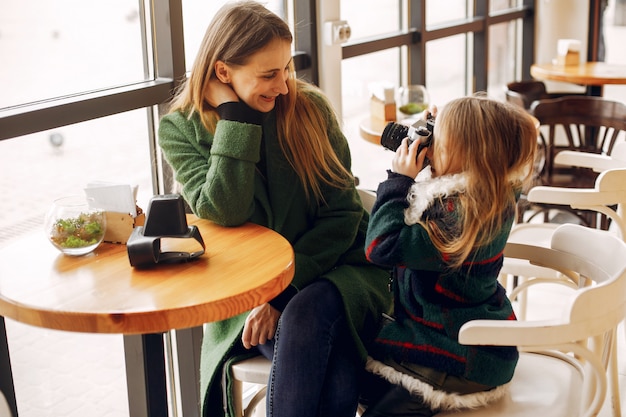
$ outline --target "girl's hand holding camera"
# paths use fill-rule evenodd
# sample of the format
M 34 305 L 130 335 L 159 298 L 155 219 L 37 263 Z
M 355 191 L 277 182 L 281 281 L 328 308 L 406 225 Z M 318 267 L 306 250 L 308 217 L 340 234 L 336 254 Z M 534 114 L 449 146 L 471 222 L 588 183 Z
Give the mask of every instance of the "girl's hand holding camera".
M 412 178 L 415 178 L 420 171 L 424 168 L 424 164 L 429 147 L 424 147 L 418 155 L 417 152 L 419 145 L 419 141 L 413 141 L 409 146 L 409 142 L 408 138 L 404 138 L 402 142 L 398 147 L 392 160 L 392 171 Z M 436 117 L 437 107 L 433 105 L 422 113 L 421 118 L 422 120 L 426 120 L 430 117 Z
M 425 159 L 428 148 L 423 148 L 418 156 L 417 151 L 420 143 L 416 140 L 408 146 L 409 138 L 404 138 L 401 144 L 396 151 L 392 161 L 392 171 L 412 178 L 415 178 L 419 172 L 423 169 Z

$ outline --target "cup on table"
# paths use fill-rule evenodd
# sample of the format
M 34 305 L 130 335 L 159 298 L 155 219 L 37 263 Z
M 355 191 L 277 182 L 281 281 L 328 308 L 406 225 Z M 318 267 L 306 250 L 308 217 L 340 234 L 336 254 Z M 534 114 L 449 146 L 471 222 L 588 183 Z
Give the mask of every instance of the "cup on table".
M 399 88 L 398 93 L 398 109 L 403 115 L 410 116 L 422 112 L 427 109 L 430 103 L 430 97 L 428 92 L 423 85 L 409 85 Z

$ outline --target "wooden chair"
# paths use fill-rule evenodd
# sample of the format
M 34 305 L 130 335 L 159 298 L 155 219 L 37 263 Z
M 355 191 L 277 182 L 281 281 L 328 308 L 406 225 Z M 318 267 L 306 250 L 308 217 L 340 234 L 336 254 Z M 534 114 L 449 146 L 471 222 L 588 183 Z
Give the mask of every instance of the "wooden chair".
M 593 188 L 582 188 L 578 189 L 561 187 L 538 186 L 531 189 L 528 195 L 528 200 L 533 203 L 542 203 L 554 205 L 566 205 L 575 210 L 585 210 L 604 215 L 610 220 L 610 225 L 606 227 L 612 229 L 620 239 L 626 240 L 626 218 L 623 213 L 626 206 L 626 167 L 606 170 L 599 175 Z M 520 318 L 525 318 L 526 301 L 524 293 L 528 287 L 537 283 L 555 282 L 575 288 L 579 285 L 578 277 L 564 276 L 551 269 L 542 268 L 531 264 L 513 259 L 505 259 L 500 273 L 507 276 L 523 277 L 509 294 L 509 298 L 520 301 L 518 314 Z M 515 225 L 511 231 L 508 241 L 514 243 L 532 244 L 548 248 L 553 235 L 559 224 L 545 223 L 523 223 Z
M 602 171 L 598 177 L 594 187 L 589 189 L 578 189 L 559 187 L 540 186 L 529 190 L 528 199 L 533 203 L 544 203 L 554 205 L 567 205 L 574 210 L 585 210 L 597 213 L 609 219 L 610 223 L 607 227 L 617 238 L 626 241 L 626 218 L 623 213 L 626 206 L 626 143 L 619 143 L 615 149 L 615 158 L 581 152 L 565 151 L 557 156 L 557 160 L 587 167 L 596 171 Z M 526 319 L 528 298 L 527 292 L 532 285 L 555 283 L 575 289 L 585 285 L 586 281 L 581 279 L 577 273 L 563 273 L 518 259 L 505 258 L 501 272 L 504 286 L 510 277 L 517 277 L 514 287 L 509 294 L 509 299 L 518 301 L 517 315 L 519 319 Z M 508 242 L 520 244 L 531 244 L 548 248 L 559 225 L 554 223 L 523 223 L 517 225 L 512 229 Z M 611 380 L 617 380 L 617 368 L 609 368 Z M 620 402 L 616 384 L 612 396 L 615 402 Z M 617 156 L 623 156 L 624 160 L 618 159 Z M 612 168 L 620 165 L 623 168 Z
M 610 155 L 618 137 L 625 134 L 626 128 L 626 105 L 620 102 L 608 100 L 601 97 L 581 96 L 569 96 L 551 99 L 542 99 L 534 102 L 531 107 L 531 112 L 540 121 L 540 134 L 544 137 L 547 148 L 545 167 L 542 177 L 545 185 L 588 186 L 592 185 L 595 177 L 591 171 L 577 167 L 565 167 L 560 165 L 557 171 L 554 161 L 555 155 L 562 150 L 573 150 L 601 154 Z M 557 178 L 556 174 L 565 175 Z
M 592 187 L 598 173 L 588 168 L 569 164 L 562 159 L 558 164 L 554 156 L 563 150 L 593 153 L 611 156 L 614 145 L 626 135 L 626 107 L 623 103 L 607 100 L 600 97 L 578 96 L 569 96 L 560 98 L 535 101 L 531 107 L 532 114 L 540 121 L 540 144 L 543 166 L 537 165 L 532 185 L 546 185 L 570 187 Z M 550 215 L 558 212 L 567 216 L 576 216 L 576 221 L 595 228 L 594 218 L 591 213 L 547 204 L 538 204 L 530 205 L 524 194 L 518 203 L 519 211 L 518 221 L 522 222 L 541 214 L 546 222 L 550 221 Z
M 479 345 L 518 346 L 521 353 L 508 395 L 490 406 L 472 410 L 440 413 L 436 417 L 485 417 L 498 416 L 517 417 L 533 415 L 544 417 L 558 417 L 596 416 L 603 405 L 609 385 L 613 394 L 617 392 L 617 381 L 609 368 L 616 369 L 615 340 L 616 327 L 626 314 L 626 243 L 609 232 L 566 223 L 555 230 L 550 248 L 508 242 L 505 252 L 505 257 L 521 259 L 566 273 L 573 272 L 589 280 L 590 284 L 573 292 L 559 318 L 534 321 L 505 321 L 477 320 L 468 322 L 461 328 L 459 339 L 462 344 Z M 614 415 L 620 416 L 619 396 L 612 401 Z
M 258 355 L 248 359 L 232 364 L 229 370 L 231 374 L 233 382 L 232 388 L 233 402 L 237 416 L 247 417 L 251 417 L 259 404 L 266 399 L 266 385 L 269 377 L 271 366 L 271 362 L 263 356 Z M 370 212 L 376 199 L 375 192 L 361 188 L 357 188 L 363 205 L 366 211 Z M 243 403 L 244 387 L 244 383 L 252 384 L 256 384 L 260 387 L 252 396 L 245 407 Z M 360 415 L 360 409 L 356 415 Z
M 0 417 L 12 417 L 12 415 L 11 410 L 7 401 L 1 390 L 0 393 Z
M 536 80 L 528 80 L 524 81 L 511 82 L 506 85 L 505 92 L 505 97 L 507 101 L 517 105 L 529 111 L 530 111 L 533 103 L 538 100 L 562 97 L 567 96 L 580 95 L 576 93 L 558 92 L 553 92 L 549 93 L 544 82 Z

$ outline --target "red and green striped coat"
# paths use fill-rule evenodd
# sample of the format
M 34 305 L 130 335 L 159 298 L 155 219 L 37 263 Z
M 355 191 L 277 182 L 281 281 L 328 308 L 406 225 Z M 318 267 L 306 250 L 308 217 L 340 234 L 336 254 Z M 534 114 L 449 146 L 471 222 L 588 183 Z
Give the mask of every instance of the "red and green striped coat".
M 497 278 L 503 262 L 503 251 L 514 217 L 514 207 L 506 211 L 504 226 L 493 238 L 490 244 L 475 250 L 459 270 L 451 270 L 447 267 L 444 256 L 435 248 L 423 226 L 417 223 L 407 225 L 411 205 L 417 200 L 424 208 L 421 217 L 436 221 L 439 226 L 453 232 L 459 225 L 459 194 L 463 189 L 460 176 L 446 177 L 447 186 L 438 186 L 441 178 L 428 179 L 430 186 L 415 188 L 413 179 L 390 172 L 388 179 L 380 184 L 368 229 L 366 241 L 366 254 L 370 262 L 393 268 L 394 320 L 383 327 L 370 351 L 372 357 L 381 361 L 390 356 L 398 363 L 409 362 L 432 368 L 490 386 L 499 386 L 511 380 L 518 358 L 516 347 L 466 346 L 457 343 L 458 331 L 463 324 L 474 319 L 516 320 L 511 304 Z M 412 189 L 414 200 L 410 205 L 407 196 Z

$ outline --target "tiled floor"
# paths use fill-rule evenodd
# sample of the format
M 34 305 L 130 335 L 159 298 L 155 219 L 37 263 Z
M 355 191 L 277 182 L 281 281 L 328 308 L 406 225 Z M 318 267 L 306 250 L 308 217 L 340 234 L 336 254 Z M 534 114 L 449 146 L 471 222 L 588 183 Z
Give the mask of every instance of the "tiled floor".
M 105 335 L 89 335 L 63 332 L 34 328 L 7 319 L 7 325 L 19 413 L 19 417 L 128 417 L 124 362 L 121 336 Z M 554 286 L 541 291 L 533 290 L 529 295 L 529 319 L 556 314 L 563 299 L 563 288 Z M 626 411 L 626 353 L 624 331 L 621 326 L 618 335 L 620 384 L 622 388 L 622 408 Z M 599 417 L 611 417 L 610 410 L 606 405 Z

